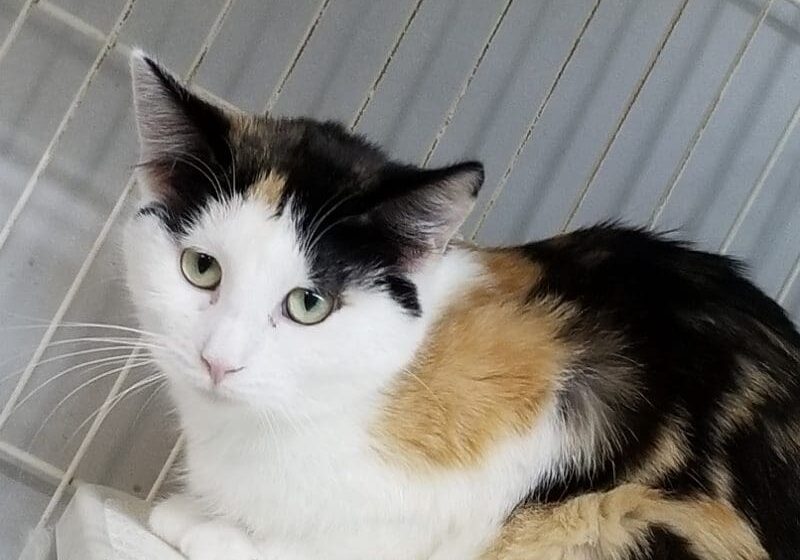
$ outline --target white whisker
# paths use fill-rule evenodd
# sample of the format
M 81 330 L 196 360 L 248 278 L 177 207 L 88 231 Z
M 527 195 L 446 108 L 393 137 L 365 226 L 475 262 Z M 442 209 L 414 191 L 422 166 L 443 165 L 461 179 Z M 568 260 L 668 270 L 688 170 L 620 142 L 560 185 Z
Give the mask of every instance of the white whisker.
M 144 412 L 160 392 L 166 385 L 166 378 L 164 378 L 161 384 L 156 387 L 151 394 L 142 405 L 136 415 L 132 423 L 131 428 L 135 428 L 138 424 Z
M 107 346 L 89 350 L 81 351 L 87 353 L 116 349 L 129 348 L 166 349 L 165 346 L 158 345 L 151 343 L 143 342 L 138 338 L 87 337 L 64 339 L 50 342 L 44 347 L 50 349 L 59 346 L 92 342 L 92 343 L 113 344 L 118 346 Z M 33 367 L 37 367 L 42 364 L 80 354 L 77 352 L 72 353 L 62 354 L 38 361 Z M 7 358 L 0 362 L 0 366 L 5 365 L 28 355 L 30 351 L 24 351 Z M 4 377 L 0 377 L 0 384 L 21 373 L 22 369 Z
M 46 364 L 78 356 L 93 354 L 118 350 L 129 350 L 147 348 L 142 346 L 132 344 L 130 345 L 119 345 L 96 348 L 87 349 L 61 354 L 40 360 L 32 366 L 36 368 Z M 26 369 L 21 368 L 9 374 L 0 378 L 0 385 L 19 375 Z
M 231 160 L 232 188 L 232 193 L 236 193 L 236 171 L 237 167 L 235 155 L 232 145 L 229 139 L 226 137 L 225 141 L 229 151 Z M 230 180 L 229 185 L 230 187 Z
M 317 233 L 324 222 L 329 216 L 346 202 L 355 197 L 355 192 L 344 196 L 338 197 L 335 195 L 330 197 L 326 202 L 322 204 L 312 220 L 309 228 L 309 232 L 306 243 L 308 250 L 316 244 L 316 239 Z M 325 207 L 331 204 L 330 208 Z
M 40 385 L 27 394 L 25 397 L 18 401 L 12 409 L 10 415 L 15 412 L 35 395 L 45 388 L 65 375 L 73 371 L 80 370 L 85 367 L 98 364 L 115 363 L 127 360 L 131 358 L 131 354 L 102 358 L 75 365 L 63 370 Z M 147 358 L 145 359 L 140 359 L 134 363 L 131 367 L 140 367 L 140 366 L 154 363 L 152 359 Z
M 44 419 L 32 437 L 28 446 L 29 452 L 35 441 L 47 424 L 62 406 L 75 395 L 82 390 L 98 381 L 127 369 L 140 366 L 127 363 L 123 365 L 97 375 L 83 383 L 71 391 L 59 401 L 50 413 Z
M 163 378 L 163 374 L 154 374 L 138 382 L 114 396 L 107 406 L 106 411 L 107 416 L 115 406 L 125 398 L 138 390 L 143 389 L 148 385 L 157 381 Z M 84 428 L 104 409 L 105 403 L 97 408 L 85 419 L 73 431 L 62 447 L 64 450 L 80 432 Z M 123 367 L 121 370 L 126 369 Z
M 203 175 L 215 191 L 220 200 L 224 199 L 224 194 L 222 186 L 211 167 L 207 163 L 197 156 L 186 151 L 175 151 L 171 154 L 176 161 L 182 162 L 192 167 Z M 198 164 L 202 165 L 204 169 L 198 166 Z M 192 158 L 190 159 L 183 159 L 185 158 Z
M 132 327 L 107 323 L 79 322 L 62 322 L 55 325 L 59 328 L 92 328 L 116 330 L 147 336 L 151 336 L 157 338 L 162 337 L 159 334 Z M 45 330 L 51 326 L 48 324 L 46 325 L 22 325 L 3 327 L 0 331 L 5 330 Z
M 313 243 L 314 244 L 310 244 L 307 250 L 309 252 L 313 251 L 317 244 L 322 240 L 326 233 L 327 233 L 336 226 L 346 221 L 350 217 L 346 216 L 334 221 L 330 224 L 325 227 L 316 237 Z

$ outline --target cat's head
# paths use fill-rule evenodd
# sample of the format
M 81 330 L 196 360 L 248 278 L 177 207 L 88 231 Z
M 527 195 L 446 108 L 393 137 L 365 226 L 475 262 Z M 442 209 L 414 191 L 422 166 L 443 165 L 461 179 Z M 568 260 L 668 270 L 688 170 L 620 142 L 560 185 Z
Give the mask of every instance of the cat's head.
M 430 304 L 427 283 L 436 284 L 437 263 L 470 210 L 483 179 L 482 165 L 473 161 L 430 171 L 391 161 L 383 153 L 338 124 L 304 119 L 279 119 L 230 113 L 194 94 L 152 60 L 137 52 L 131 60 L 141 156 L 138 177 L 144 194 L 142 206 L 126 231 L 125 249 L 128 284 L 143 327 L 158 336 L 153 353 L 174 386 L 200 399 L 288 411 L 300 408 L 304 415 L 335 409 L 375 392 L 409 362 L 422 341 Z

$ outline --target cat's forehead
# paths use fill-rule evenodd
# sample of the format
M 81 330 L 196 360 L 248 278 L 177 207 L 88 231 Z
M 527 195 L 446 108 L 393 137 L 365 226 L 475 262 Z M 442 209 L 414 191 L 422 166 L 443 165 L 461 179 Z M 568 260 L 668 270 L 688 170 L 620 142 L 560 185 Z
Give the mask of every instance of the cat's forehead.
M 215 204 L 229 202 L 235 199 L 260 199 L 264 203 L 264 212 L 282 214 L 288 209 L 301 217 L 322 216 L 327 207 L 341 199 L 349 199 L 369 191 L 379 180 L 388 160 L 382 152 L 338 123 L 301 118 L 276 119 L 255 115 L 228 115 L 224 125 L 215 129 L 211 141 L 216 147 L 201 158 L 188 153 L 175 155 L 167 171 L 171 181 L 184 185 L 176 198 L 165 197 L 163 204 L 168 226 L 177 234 L 182 233 Z
M 245 183 L 240 186 L 247 190 L 254 189 L 271 200 L 279 202 L 292 195 L 304 198 L 327 198 L 344 190 L 363 190 L 376 180 L 388 160 L 383 153 L 362 138 L 353 134 L 340 124 L 333 122 L 321 122 L 303 118 L 291 118 L 275 119 L 257 116 L 243 115 L 232 119 L 228 135 L 233 155 L 233 171 Z
M 263 289 L 265 281 L 282 289 L 293 287 L 297 283 L 306 282 L 309 277 L 308 262 L 290 215 L 286 214 L 280 215 L 272 212 L 264 200 L 254 195 L 244 196 L 237 195 L 222 201 L 212 201 L 182 236 L 182 245 L 193 247 L 210 253 L 221 262 L 228 273 L 234 273 L 243 281 L 257 281 Z

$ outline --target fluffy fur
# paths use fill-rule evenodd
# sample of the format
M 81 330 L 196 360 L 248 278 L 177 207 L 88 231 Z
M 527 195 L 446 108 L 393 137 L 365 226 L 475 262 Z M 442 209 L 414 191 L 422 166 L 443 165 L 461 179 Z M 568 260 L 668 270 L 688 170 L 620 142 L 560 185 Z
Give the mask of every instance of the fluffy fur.
M 132 60 L 137 116 L 142 148 L 143 207 L 128 227 L 125 246 L 129 285 L 144 328 L 160 341 L 152 352 L 167 375 L 186 438 L 186 491 L 157 505 L 150 522 L 154 530 L 193 560 L 315 559 L 502 560 L 789 559 L 800 549 L 798 334 L 782 310 L 740 275 L 736 263 L 643 232 L 605 225 L 516 248 L 483 250 L 451 240 L 470 210 L 483 178 L 481 165 L 472 161 L 433 171 L 400 164 L 335 123 L 229 114 L 192 94 L 153 61 L 138 53 Z M 334 301 L 333 313 L 317 325 L 299 325 L 287 315 L 285 296 L 299 286 Z M 223 272 L 218 287 L 205 291 L 186 282 L 179 263 L 186 247 L 215 257 Z M 210 356 L 234 373 L 212 380 L 203 362 Z

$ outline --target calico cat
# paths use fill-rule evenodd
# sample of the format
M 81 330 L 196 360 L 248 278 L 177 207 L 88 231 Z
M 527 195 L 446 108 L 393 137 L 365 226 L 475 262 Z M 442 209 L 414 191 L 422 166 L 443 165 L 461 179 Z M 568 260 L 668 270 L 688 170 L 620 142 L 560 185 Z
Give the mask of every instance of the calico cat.
M 800 557 L 800 336 L 782 309 L 741 275 L 737 263 L 640 230 L 601 225 L 519 247 L 484 249 L 454 240 L 483 182 L 482 165 L 472 161 L 432 170 L 398 163 L 339 124 L 232 114 L 193 94 L 154 61 L 137 52 L 131 61 L 141 147 L 140 179 L 146 198 L 127 230 L 125 246 L 128 283 L 143 327 L 156 336 L 153 355 L 168 378 L 186 442 L 185 493 L 163 500 L 152 512 L 151 528 L 192 560 L 520 560 L 543 559 L 630 560 L 784 560 Z

